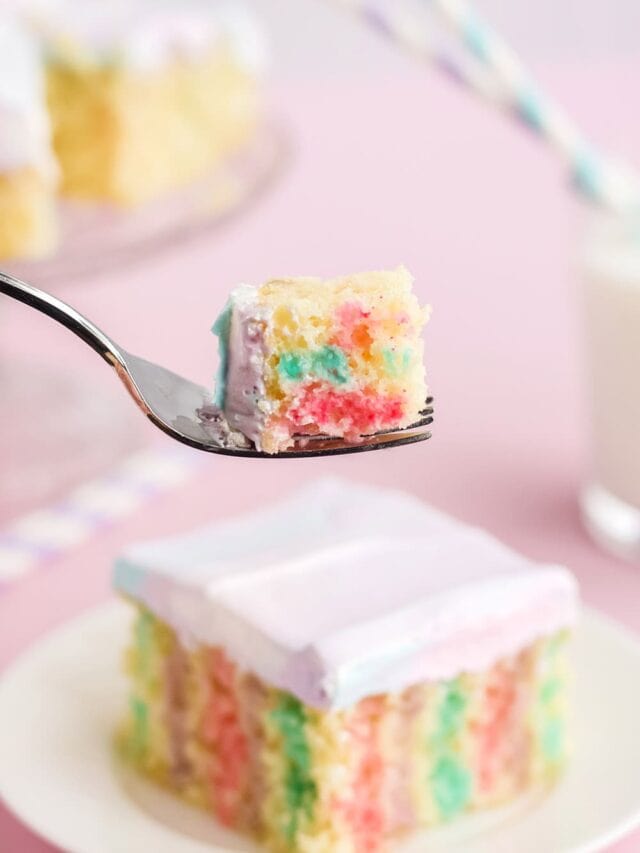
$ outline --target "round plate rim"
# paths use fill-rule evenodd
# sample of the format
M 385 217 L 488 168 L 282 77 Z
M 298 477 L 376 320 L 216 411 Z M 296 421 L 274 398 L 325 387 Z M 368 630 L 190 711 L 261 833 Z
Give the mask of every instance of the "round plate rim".
M 16 683 L 37 664 L 38 659 L 52 653 L 67 637 L 77 635 L 87 626 L 94 626 L 98 619 L 115 619 L 114 610 L 125 611 L 127 606 L 116 600 L 111 600 L 79 615 L 39 638 L 14 659 L 4 671 L 0 679 L 0 746 L 6 727 L 1 725 L 7 699 Z M 63 833 L 51 827 L 47 819 L 42 817 L 37 808 L 28 807 L 12 791 L 10 782 L 4 774 L 0 763 L 0 798 L 8 809 L 29 828 L 46 841 L 72 853 L 90 853 L 81 847 L 74 846 L 69 830 Z M 592 631 L 606 636 L 636 658 L 640 669 L 640 639 L 628 628 L 593 608 L 583 607 L 580 631 Z M 562 853 L 595 853 L 616 842 L 640 825 L 640 793 L 637 805 L 612 825 L 603 829 L 586 842 L 574 847 L 562 848 Z M 210 853 L 224 853 L 233 848 L 223 847 L 203 847 L 202 843 L 186 836 L 180 836 L 180 846 L 189 851 L 198 851 L 208 849 Z M 460 849 L 456 843 L 451 847 Z M 172 833 L 177 842 L 179 837 Z M 165 831 L 172 831 L 164 826 Z M 640 708 L 640 691 L 638 701 Z

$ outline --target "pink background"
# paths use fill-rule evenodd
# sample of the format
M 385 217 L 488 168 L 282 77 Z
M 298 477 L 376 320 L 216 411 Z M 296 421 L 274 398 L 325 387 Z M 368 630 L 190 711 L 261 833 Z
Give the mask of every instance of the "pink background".
M 428 74 L 407 72 L 406 79 L 380 83 L 280 85 L 274 99 L 290 123 L 296 148 L 290 169 L 280 185 L 239 220 L 207 239 L 167 252 L 133 268 L 65 289 L 63 295 L 129 348 L 206 383 L 214 371 L 214 343 L 207 330 L 230 286 L 242 280 L 256 282 L 271 274 L 329 274 L 405 263 L 415 275 L 420 294 L 435 307 L 427 338 L 430 379 L 438 410 L 433 440 L 422 446 L 328 461 L 250 462 L 203 456 L 197 477 L 188 484 L 0 595 L 0 664 L 9 663 L 24 646 L 70 617 L 109 598 L 110 563 L 123 546 L 135 539 L 181 531 L 210 519 L 252 507 L 328 470 L 369 483 L 399 484 L 466 521 L 484 526 L 529 556 L 566 563 L 580 579 L 585 599 L 640 631 L 640 572 L 597 551 L 580 527 L 575 496 L 587 473 L 587 423 L 582 398 L 578 288 L 573 271 L 581 213 L 563 188 L 564 176 L 556 159 L 505 119 L 488 119 L 485 108 Z M 549 67 L 542 75 L 594 131 L 629 152 L 640 149 L 640 109 L 630 107 L 630 86 L 640 69 L 633 64 L 592 68 Z M 96 395 L 116 380 L 84 346 L 47 320 L 16 305 L 4 306 L 3 349 L 63 363 L 94 378 Z M 1 850 L 31 853 L 53 849 L 0 811 Z M 615 850 L 638 850 L 640 834 Z

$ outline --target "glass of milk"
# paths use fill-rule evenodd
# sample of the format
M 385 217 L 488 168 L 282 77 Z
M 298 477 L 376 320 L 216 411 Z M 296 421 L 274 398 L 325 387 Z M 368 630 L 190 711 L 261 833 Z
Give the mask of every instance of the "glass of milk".
M 581 494 L 582 516 L 589 531 L 600 544 L 621 556 L 640 562 L 640 215 L 619 216 L 600 214 L 591 224 L 582 260 L 586 323 L 586 348 L 591 411 L 592 464 L 590 481 Z

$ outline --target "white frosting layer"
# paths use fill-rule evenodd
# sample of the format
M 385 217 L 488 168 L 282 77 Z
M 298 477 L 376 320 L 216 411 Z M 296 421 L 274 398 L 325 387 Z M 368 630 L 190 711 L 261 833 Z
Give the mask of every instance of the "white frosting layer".
M 151 71 L 175 59 L 198 59 L 208 52 L 216 42 L 227 45 L 239 64 L 253 72 L 260 72 L 266 64 L 267 52 L 265 35 L 254 15 L 246 8 L 237 2 L 212 2 L 205 0 L 91 0 L 33 0 L 32 17 L 50 55 L 87 64 L 104 65 L 118 64 L 140 71 Z
M 225 357 L 228 372 L 225 378 L 224 413 L 231 427 L 238 430 L 253 442 L 257 449 L 261 450 L 261 438 L 268 405 L 266 401 L 264 378 L 264 365 L 266 352 L 264 337 L 264 327 L 268 317 L 268 309 L 256 303 L 257 288 L 247 285 L 239 285 L 230 296 L 231 304 L 230 325 Z
M 477 671 L 574 621 L 576 610 L 576 583 L 562 567 L 537 567 L 481 531 L 456 522 L 406 494 L 330 480 L 309 487 L 277 507 L 183 537 L 133 547 L 116 565 L 115 586 L 144 604 L 179 632 L 185 641 L 221 645 L 240 666 L 318 708 L 345 707 L 368 695 L 399 690 L 417 682 L 451 678 L 464 671 Z
M 55 173 L 50 144 L 50 129 L 48 115 L 46 111 L 41 57 L 34 41 L 9 14 L 0 15 L 0 171 L 6 172 L 29 166 L 33 166 L 52 178 Z

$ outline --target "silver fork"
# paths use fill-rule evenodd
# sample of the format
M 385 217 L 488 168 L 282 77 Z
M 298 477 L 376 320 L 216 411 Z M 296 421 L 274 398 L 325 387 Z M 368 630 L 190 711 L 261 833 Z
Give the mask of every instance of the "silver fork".
M 294 447 L 274 455 L 260 452 L 241 434 L 231 431 L 220 411 L 213 405 L 210 391 L 158 365 L 131 354 L 117 344 L 89 320 L 63 301 L 7 274 L 0 272 L 0 292 L 5 294 L 51 317 L 82 339 L 114 369 L 136 404 L 153 424 L 174 439 L 200 450 L 232 456 L 268 458 L 290 458 L 332 455 L 381 449 L 419 442 L 432 437 L 427 427 L 433 420 L 432 398 L 428 398 L 417 422 L 402 429 L 380 432 L 364 437 L 360 443 L 354 443 L 322 435 L 296 437 Z

